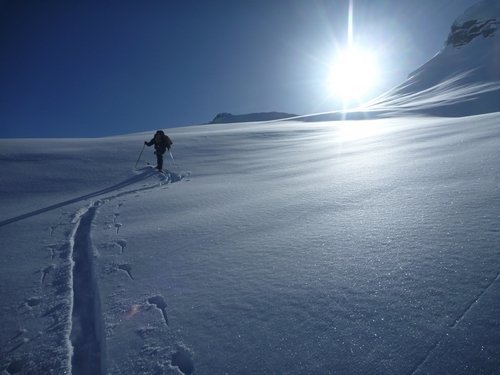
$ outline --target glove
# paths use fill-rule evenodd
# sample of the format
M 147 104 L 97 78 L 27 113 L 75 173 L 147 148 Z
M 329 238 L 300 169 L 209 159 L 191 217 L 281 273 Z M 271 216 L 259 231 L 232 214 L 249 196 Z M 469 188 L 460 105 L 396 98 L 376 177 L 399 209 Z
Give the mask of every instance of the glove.
M 147 145 L 147 141 L 144 141 L 144 144 Z

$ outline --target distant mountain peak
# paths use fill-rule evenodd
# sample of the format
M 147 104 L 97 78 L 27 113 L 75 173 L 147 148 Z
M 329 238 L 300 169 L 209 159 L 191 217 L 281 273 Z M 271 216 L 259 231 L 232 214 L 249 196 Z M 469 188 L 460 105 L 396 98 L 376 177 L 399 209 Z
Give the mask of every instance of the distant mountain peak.
M 483 0 L 470 7 L 458 18 L 455 21 L 451 27 L 451 31 L 448 37 L 446 44 L 447 46 L 460 47 L 469 43 L 476 38 L 487 38 L 495 35 L 500 27 L 500 0 Z
M 269 121 L 283 119 L 293 117 L 297 117 L 297 115 L 293 114 L 278 112 L 270 112 L 254 113 L 235 115 L 227 112 L 223 112 L 217 114 L 209 124 L 224 123 L 231 123 L 252 122 Z
M 500 111 L 500 42 L 500 0 L 482 0 L 465 10 L 463 14 L 454 21 L 444 47 L 432 58 L 409 75 L 406 81 L 368 104 L 372 110 L 405 110 L 444 116 L 463 116 Z
M 459 47 L 467 44 L 477 37 L 483 37 L 485 38 L 493 36 L 498 30 L 500 23 L 495 17 L 484 21 L 480 20 L 469 20 L 461 24 L 454 23 L 451 28 L 451 30 L 446 43 L 447 46 Z

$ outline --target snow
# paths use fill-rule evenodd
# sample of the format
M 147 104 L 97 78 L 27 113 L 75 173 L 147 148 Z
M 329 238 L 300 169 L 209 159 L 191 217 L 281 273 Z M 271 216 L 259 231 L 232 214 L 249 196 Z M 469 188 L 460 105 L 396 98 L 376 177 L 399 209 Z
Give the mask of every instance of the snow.
M 166 157 L 167 172 L 163 175 L 147 165 L 156 159 L 149 148 L 134 168 L 145 139 L 149 140 L 155 131 L 96 139 L 0 139 L 0 298 L 0 369 L 2 375 L 13 374 L 488 374 L 500 374 L 500 104 L 497 63 L 496 47 L 500 41 L 498 33 L 488 38 L 477 38 L 462 47 L 446 47 L 399 87 L 370 104 L 370 112 L 328 113 L 297 120 L 219 124 L 169 129 L 174 158 Z M 497 15 L 498 2 L 487 0 L 465 12 L 457 22 L 473 17 Z
M 459 117 L 500 111 L 500 34 L 499 30 L 500 20 L 500 2 L 496 0 L 483 0 L 466 10 L 454 23 L 454 27 L 465 27 L 460 32 L 461 38 L 469 34 L 471 41 L 458 46 L 447 43 L 435 56 L 422 66 L 410 74 L 405 82 L 367 104 L 364 110 L 413 113 L 422 113 L 441 116 Z M 486 36 L 479 32 L 481 25 L 486 21 L 491 33 Z M 471 26 L 463 26 L 470 22 Z
M 2 241 L 0 365 L 4 373 L 214 374 L 259 373 L 303 374 L 308 373 L 497 373 L 500 368 L 500 253 L 500 194 L 499 113 L 464 118 L 408 117 L 361 121 L 303 123 L 293 122 L 222 124 L 170 129 L 175 160 L 166 159 L 169 174 L 163 176 L 144 164 L 156 159 L 147 148 L 137 171 L 133 168 L 143 143 L 153 132 L 98 139 L 34 140 L 0 140 L 1 201 L 0 234 Z
M 477 3 L 469 8 L 459 17 L 457 19 L 454 23 L 462 24 L 468 21 L 473 20 L 482 20 L 484 21 L 493 18 L 500 19 L 500 2 L 497 0 L 482 0 Z
M 294 114 L 278 112 L 265 112 L 261 113 L 254 113 L 239 115 L 234 115 L 230 113 L 218 113 L 210 123 L 212 124 L 221 123 L 230 123 L 253 122 L 257 122 L 277 120 L 281 119 L 298 117 Z

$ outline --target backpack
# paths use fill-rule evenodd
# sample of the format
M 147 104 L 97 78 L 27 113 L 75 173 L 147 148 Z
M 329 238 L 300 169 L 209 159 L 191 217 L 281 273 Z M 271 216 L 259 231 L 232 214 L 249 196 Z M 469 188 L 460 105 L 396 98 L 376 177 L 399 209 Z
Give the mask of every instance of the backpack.
M 172 144 L 173 144 L 172 140 L 161 130 L 160 130 L 158 131 L 157 131 L 154 138 L 155 138 L 155 142 L 158 136 L 160 143 L 157 142 L 158 145 L 165 146 L 169 151 Z
M 173 143 L 171 139 L 170 140 L 169 136 L 165 135 L 164 142 L 168 150 L 170 150 L 170 148 Z

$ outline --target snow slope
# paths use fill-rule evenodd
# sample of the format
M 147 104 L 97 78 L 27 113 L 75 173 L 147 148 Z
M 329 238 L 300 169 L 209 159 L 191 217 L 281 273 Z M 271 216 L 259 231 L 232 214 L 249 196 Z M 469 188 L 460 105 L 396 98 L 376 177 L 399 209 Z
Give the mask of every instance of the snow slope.
M 500 111 L 500 0 L 482 0 L 465 11 L 453 24 L 444 47 L 429 61 L 411 74 L 405 82 L 367 105 L 372 111 L 416 112 L 443 116 L 463 116 Z
M 0 140 L 0 226 L 1 250 L 0 295 L 2 301 L 0 335 L 0 370 L 5 374 L 251 374 L 455 374 L 500 372 L 500 126 L 500 113 L 455 119 L 402 117 L 382 120 L 310 123 L 292 122 L 225 124 L 171 129 L 175 162 L 167 161 L 169 172 L 165 177 L 144 164 L 155 159 L 149 148 L 136 171 L 134 165 L 143 143 L 152 133 L 97 139 L 35 140 Z
M 500 129 L 498 0 L 483 0 L 455 21 L 445 47 L 402 85 L 372 103 L 368 113 L 324 114 L 312 119 L 353 117 L 357 121 L 216 124 L 168 130 L 174 141 L 175 160 L 168 160 L 168 173 L 160 174 L 145 163 L 155 160 L 149 148 L 136 169 L 134 165 L 144 142 L 153 132 L 98 139 L 0 140 L 0 300 L 0 370 L 3 374 L 500 374 Z M 430 113 L 463 118 L 409 117 L 411 113 Z M 365 120 L 360 119 L 390 113 L 400 114 L 392 118 Z

